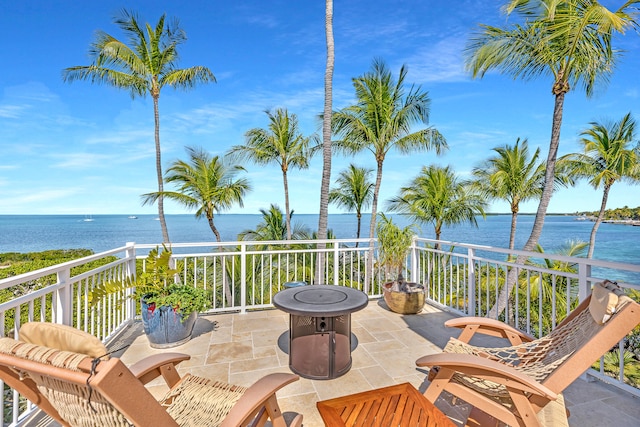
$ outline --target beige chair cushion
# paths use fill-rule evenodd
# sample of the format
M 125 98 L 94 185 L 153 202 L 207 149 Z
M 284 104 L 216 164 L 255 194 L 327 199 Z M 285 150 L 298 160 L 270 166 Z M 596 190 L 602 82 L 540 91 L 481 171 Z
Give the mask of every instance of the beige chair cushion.
M 77 329 L 70 326 L 45 322 L 30 322 L 23 325 L 19 331 L 19 340 L 28 343 L 43 346 L 60 350 L 73 352 L 87 355 L 94 358 L 99 357 L 106 359 L 105 355 L 108 351 L 103 343 L 97 338 L 83 331 Z
M 620 296 L 622 292 L 616 284 L 608 281 L 604 281 L 593 286 L 591 298 L 589 306 L 589 311 L 596 323 L 603 324 L 610 319 L 613 314 L 615 313 L 618 306 Z

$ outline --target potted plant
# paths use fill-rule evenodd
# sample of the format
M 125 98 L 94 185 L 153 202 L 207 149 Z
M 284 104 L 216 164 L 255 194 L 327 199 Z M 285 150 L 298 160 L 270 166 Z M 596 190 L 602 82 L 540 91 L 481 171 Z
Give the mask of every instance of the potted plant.
M 141 314 L 144 330 L 152 348 L 167 348 L 183 344 L 189 340 L 199 312 L 205 309 L 208 305 L 207 292 L 203 289 L 179 283 L 180 266 L 172 267 L 172 251 L 163 245 L 163 249 L 160 254 L 157 247 L 151 250 L 146 258 L 144 270 L 134 277 L 129 276 L 122 279 L 104 282 L 94 288 L 89 296 L 90 305 L 94 305 L 108 295 L 128 289 L 135 289 L 130 297 L 141 302 Z
M 391 273 L 395 275 L 394 281 L 386 283 L 382 286 L 385 303 L 392 311 L 403 314 L 414 314 L 420 311 L 424 305 L 425 297 L 424 286 L 416 283 L 406 282 L 402 274 L 407 256 L 408 256 L 414 232 L 414 225 L 408 225 L 402 229 L 393 223 L 392 219 L 380 213 L 378 222 L 376 226 L 376 233 L 378 238 L 379 258 L 379 264 L 384 270 L 385 278 Z

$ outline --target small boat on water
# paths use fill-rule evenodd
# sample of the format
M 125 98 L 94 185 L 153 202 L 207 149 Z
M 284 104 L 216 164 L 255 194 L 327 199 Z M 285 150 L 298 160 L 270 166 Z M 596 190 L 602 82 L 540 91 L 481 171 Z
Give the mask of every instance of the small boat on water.
M 579 216 L 575 219 L 578 221 L 583 221 L 587 220 L 587 217 L 583 215 Z
M 138 217 L 134 215 L 130 215 L 132 216 L 128 216 L 128 219 L 138 219 Z
M 94 220 L 91 215 L 86 216 L 83 220 L 85 222 L 90 222 L 94 221 Z

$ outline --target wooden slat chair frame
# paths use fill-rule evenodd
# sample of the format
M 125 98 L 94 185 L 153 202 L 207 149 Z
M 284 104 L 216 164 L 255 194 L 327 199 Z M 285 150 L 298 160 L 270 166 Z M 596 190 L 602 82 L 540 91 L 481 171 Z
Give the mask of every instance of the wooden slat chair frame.
M 445 390 L 474 406 L 467 425 L 487 425 L 486 414 L 511 426 L 539 426 L 545 424 L 542 408 L 553 408 L 558 402 L 564 410 L 561 392 L 587 370 L 599 358 L 613 347 L 640 323 L 640 305 L 626 296 L 621 296 L 616 311 L 605 324 L 598 324 L 589 313 L 590 295 L 557 326 L 549 335 L 536 339 L 501 322 L 487 318 L 469 317 L 450 320 L 444 325 L 463 329 L 458 339 L 452 337 L 441 354 L 425 356 L 416 361 L 417 366 L 434 368 L 429 377 L 431 382 L 424 395 L 433 403 Z M 477 333 L 509 339 L 512 347 L 488 348 L 473 346 L 467 343 Z M 566 413 L 562 411 L 564 422 L 566 426 Z M 477 415 L 481 421 L 473 420 Z
M 296 374 L 280 373 L 266 375 L 248 388 L 227 385 L 187 374 L 182 378 L 175 367 L 181 362 L 190 359 L 189 355 L 177 353 L 164 353 L 148 357 L 128 368 L 118 357 L 96 363 L 94 358 L 76 353 L 58 350 L 5 338 L 0 338 L 0 379 L 36 405 L 63 426 L 143 426 L 147 425 L 178 426 L 264 426 L 269 418 L 274 427 L 285 427 L 286 423 L 277 402 L 276 391 L 299 378 Z M 149 381 L 162 376 L 170 390 L 162 401 L 157 401 L 145 386 Z M 231 409 L 221 416 L 211 407 L 220 403 L 209 399 L 212 395 L 207 389 L 218 387 L 223 391 L 215 393 L 224 400 L 226 391 L 232 392 L 226 399 L 231 401 Z M 177 406 L 176 389 L 190 394 L 180 401 L 189 401 L 190 405 L 188 412 Z M 302 426 L 302 415 L 297 415 L 290 424 L 297 427 Z

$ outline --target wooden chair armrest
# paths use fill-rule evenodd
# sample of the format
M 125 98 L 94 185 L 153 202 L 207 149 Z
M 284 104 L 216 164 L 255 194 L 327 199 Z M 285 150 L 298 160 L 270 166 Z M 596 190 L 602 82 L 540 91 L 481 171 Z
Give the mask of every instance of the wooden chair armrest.
M 533 341 L 535 338 L 502 322 L 493 319 L 482 317 L 464 317 L 447 320 L 444 326 L 458 328 L 463 330 L 457 340 L 468 343 L 475 333 L 481 333 L 486 335 L 509 339 L 511 345 L 518 345 L 527 342 Z
M 189 355 L 180 353 L 163 353 L 147 357 L 137 362 L 128 368 L 144 385 L 148 383 L 152 380 L 162 375 L 169 387 L 172 388 L 180 380 L 180 376 L 176 370 L 175 366 L 182 362 L 191 358 Z
M 534 379 L 508 365 L 490 359 L 468 354 L 442 353 L 432 355 L 424 356 L 416 360 L 416 365 L 423 367 L 425 366 L 430 367 L 439 366 L 441 371 L 445 369 L 451 370 L 466 375 L 487 380 L 513 388 L 536 394 L 550 400 L 556 400 L 558 395 Z
M 271 398 L 272 407 L 278 408 L 275 399 L 275 393 L 283 387 L 299 379 L 298 375 L 283 373 L 274 373 L 262 377 L 251 386 L 247 390 L 237 402 L 222 422 L 221 427 L 232 427 L 244 425 L 246 421 L 251 420 L 268 402 Z M 278 422 L 272 419 L 274 425 L 282 425 L 283 419 Z M 296 417 L 296 422 L 301 421 L 301 417 Z

